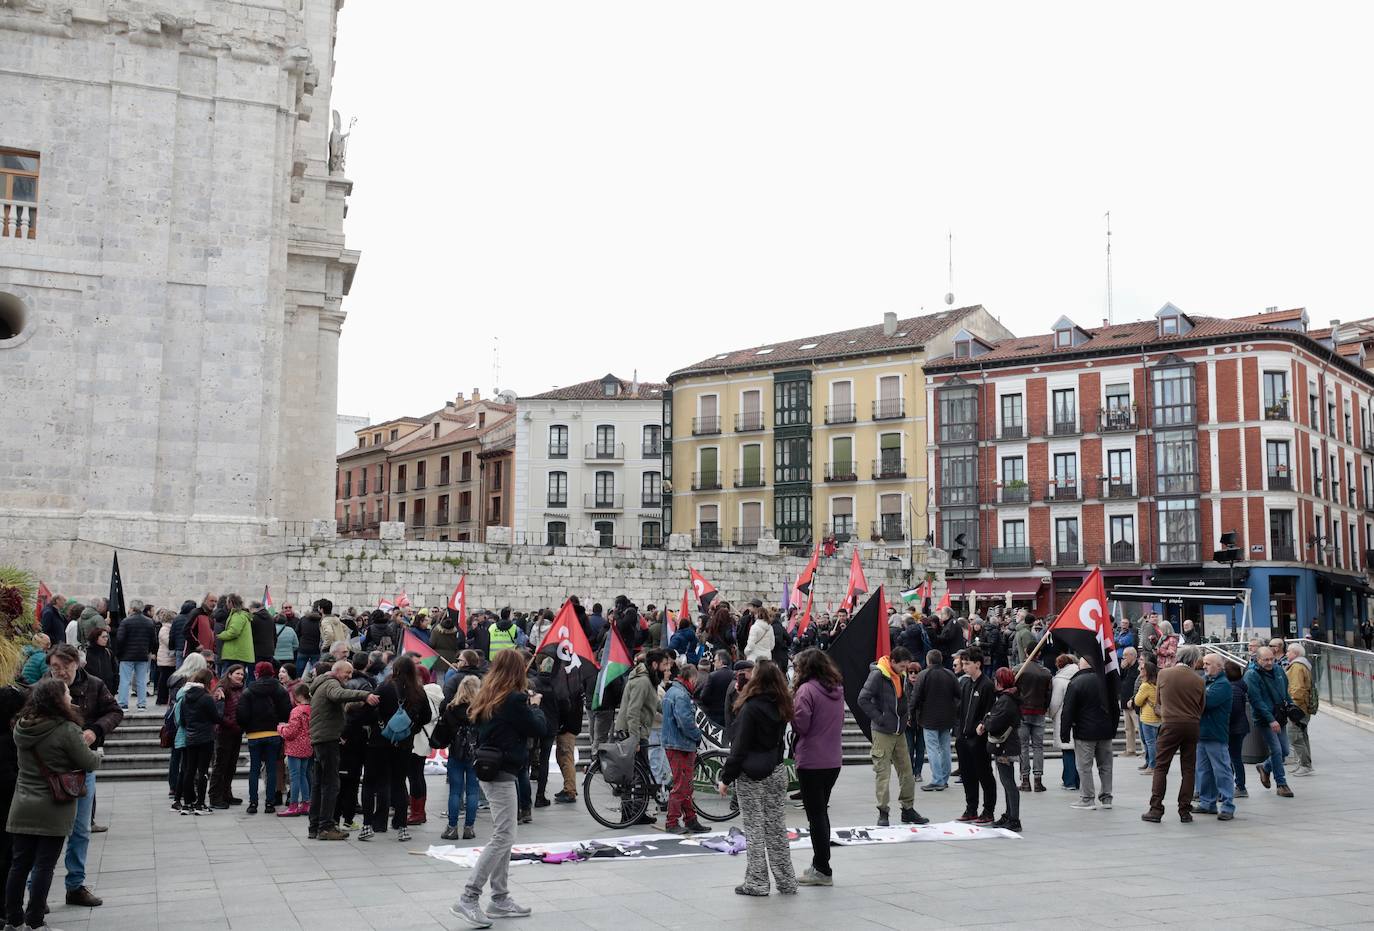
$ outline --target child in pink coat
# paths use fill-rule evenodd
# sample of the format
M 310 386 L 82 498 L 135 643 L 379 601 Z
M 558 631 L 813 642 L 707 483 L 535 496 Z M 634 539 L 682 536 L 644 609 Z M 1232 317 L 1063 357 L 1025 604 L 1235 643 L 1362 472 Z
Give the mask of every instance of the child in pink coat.
M 290 691 L 293 705 L 288 721 L 277 726 L 278 731 L 284 741 L 290 784 L 288 804 L 278 817 L 292 817 L 309 814 L 311 792 L 310 779 L 310 767 L 313 757 L 313 750 L 310 738 L 310 725 L 311 713 L 309 689 L 303 684 L 298 684 Z

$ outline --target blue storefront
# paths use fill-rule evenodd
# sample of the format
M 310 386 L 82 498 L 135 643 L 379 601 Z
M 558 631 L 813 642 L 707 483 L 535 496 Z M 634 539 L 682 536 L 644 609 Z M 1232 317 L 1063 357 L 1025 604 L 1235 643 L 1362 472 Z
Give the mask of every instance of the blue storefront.
M 1251 600 L 1255 627 L 1268 626 L 1273 634 L 1290 638 L 1310 636 L 1312 619 L 1320 619 L 1322 639 L 1343 643 L 1353 642 L 1358 626 L 1367 615 L 1368 607 L 1367 596 L 1374 592 L 1363 577 L 1348 574 L 1293 567 L 1250 567 L 1246 587 L 1252 591 Z

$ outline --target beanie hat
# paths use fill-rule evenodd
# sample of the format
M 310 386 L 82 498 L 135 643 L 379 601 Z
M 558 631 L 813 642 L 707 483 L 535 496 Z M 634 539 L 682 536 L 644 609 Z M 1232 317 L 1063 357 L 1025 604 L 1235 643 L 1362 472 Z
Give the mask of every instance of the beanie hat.
M 276 674 L 276 669 L 272 662 L 268 661 L 258 661 L 254 667 L 254 674 L 255 678 L 273 678 Z

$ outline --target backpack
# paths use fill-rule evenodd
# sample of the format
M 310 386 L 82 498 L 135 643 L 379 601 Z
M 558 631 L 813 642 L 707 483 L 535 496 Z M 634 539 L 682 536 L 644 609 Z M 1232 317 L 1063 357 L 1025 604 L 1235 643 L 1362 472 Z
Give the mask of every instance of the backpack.
M 475 760 L 479 742 L 478 730 L 475 725 L 468 723 L 458 728 L 455 733 L 449 746 L 449 759 L 464 762 L 470 762 Z
M 408 739 L 412 736 L 412 720 L 405 708 L 402 704 L 397 709 L 380 732 L 380 736 L 394 744 L 399 744 Z

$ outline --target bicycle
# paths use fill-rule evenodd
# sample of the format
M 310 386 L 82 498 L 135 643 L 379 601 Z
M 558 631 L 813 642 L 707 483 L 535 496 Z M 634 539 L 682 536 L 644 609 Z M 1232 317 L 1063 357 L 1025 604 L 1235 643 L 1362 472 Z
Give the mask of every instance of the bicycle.
M 668 804 L 668 790 L 656 782 L 645 760 L 637 758 L 629 783 L 615 784 L 604 777 L 599 759 L 593 759 L 584 774 L 582 795 L 585 807 L 596 821 L 607 828 L 618 829 L 638 823 L 647 812 L 652 801 L 658 812 L 666 811 Z M 733 819 L 740 811 L 732 789 L 724 798 L 717 793 L 717 783 L 727 755 L 719 750 L 706 750 L 698 754 L 693 774 L 694 806 L 697 814 L 702 820 L 719 823 Z

